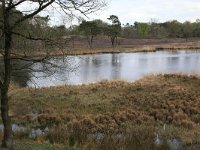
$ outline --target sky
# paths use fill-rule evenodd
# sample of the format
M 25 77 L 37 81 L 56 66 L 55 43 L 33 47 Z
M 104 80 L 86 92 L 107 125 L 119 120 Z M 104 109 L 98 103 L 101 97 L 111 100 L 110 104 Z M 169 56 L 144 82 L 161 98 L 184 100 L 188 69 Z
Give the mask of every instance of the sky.
M 181 22 L 188 21 L 196 21 L 196 19 L 200 19 L 200 0 L 107 0 L 108 2 L 108 6 L 103 10 L 87 16 L 90 18 L 84 18 L 89 20 L 98 19 L 108 22 L 107 18 L 111 15 L 115 15 L 118 16 L 122 24 L 131 23 L 129 24 L 134 24 L 135 21 L 142 22 L 149 22 L 152 20 L 158 22 L 163 22 L 173 20 L 177 20 Z M 66 24 L 75 24 L 78 22 L 74 20 L 73 22 L 69 21 L 65 14 L 60 13 L 52 8 L 50 8 L 45 12 L 43 12 L 43 15 L 47 14 L 50 15 L 51 19 L 51 24 L 53 25 Z M 27 8 L 27 4 L 21 6 L 21 10 Z
M 152 20 L 159 22 L 163 22 L 171 20 L 177 20 L 181 22 L 188 21 L 196 21 L 196 19 L 200 18 L 200 0 L 112 0 L 109 4 L 109 5 L 104 11 L 96 13 L 98 15 L 93 15 L 89 17 L 94 18 L 99 18 L 105 21 L 108 16 L 112 14 L 117 15 L 122 23 L 124 24 L 128 23 L 132 24 L 136 21 L 143 22 L 149 22 Z

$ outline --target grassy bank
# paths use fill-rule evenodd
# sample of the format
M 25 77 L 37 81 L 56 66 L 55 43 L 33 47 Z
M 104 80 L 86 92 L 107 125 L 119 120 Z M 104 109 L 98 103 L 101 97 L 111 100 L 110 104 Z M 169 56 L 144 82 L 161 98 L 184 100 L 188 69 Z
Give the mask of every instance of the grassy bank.
M 110 47 L 110 43 L 105 43 L 105 41 L 99 40 L 101 41 L 96 41 L 96 45 L 95 43 L 93 47 L 94 48 L 89 48 L 87 42 L 79 41 L 77 41 L 77 46 L 71 47 L 67 45 L 65 46 L 66 48 L 61 49 L 33 50 L 26 50 L 24 53 L 24 50 L 18 50 L 16 49 L 13 51 L 19 55 L 13 55 L 13 57 L 20 57 L 25 55 L 27 57 L 39 57 L 44 56 L 48 57 L 50 56 L 81 55 L 92 54 L 113 53 L 125 53 L 146 52 L 152 52 L 164 50 L 200 50 L 200 43 L 197 39 L 189 41 L 185 41 L 184 39 L 123 39 L 124 42 L 114 48 Z
M 141 45 L 121 45 L 114 48 L 109 47 L 105 48 L 76 48 L 69 50 L 68 51 L 64 50 L 65 54 L 70 55 L 78 55 L 95 54 L 112 53 L 128 53 L 145 52 L 152 52 L 166 50 L 200 50 L 200 43 L 198 42 L 187 42 L 183 43 L 177 43 L 159 44 Z
M 158 135 L 163 141 L 161 146 L 165 146 L 165 141 L 175 138 L 179 140 L 185 145 L 193 145 L 200 144 L 200 129 L 199 125 L 200 117 L 200 78 L 196 76 L 177 75 L 167 74 L 168 75 L 149 76 L 133 83 L 118 81 L 104 81 L 94 84 L 78 86 L 63 86 L 37 89 L 27 88 L 22 89 L 18 88 L 11 88 L 10 93 L 11 102 L 10 100 L 11 109 L 10 113 L 13 117 L 14 123 L 25 126 L 29 128 L 44 128 L 49 127 L 49 131 L 47 135 L 34 140 L 42 142 L 49 141 L 52 145 L 56 143 L 74 147 L 78 147 L 82 149 L 103 149 L 107 148 L 112 149 L 129 149 L 134 148 L 139 149 L 155 149 L 155 139 Z M 16 135 L 16 139 L 27 139 L 27 133 L 20 133 Z M 117 138 L 119 136 L 122 138 Z
M 123 46 L 118 46 L 114 48 L 109 47 L 105 48 L 79 48 L 65 49 L 61 51 L 53 52 L 50 54 L 53 56 L 72 55 L 79 55 L 96 54 L 114 53 L 129 53 L 146 52 L 152 52 L 166 50 L 200 50 L 200 43 L 181 43 L 183 44 L 177 43 L 172 43 L 174 44 L 170 44 L 152 45 L 145 45 L 129 47 Z M 44 53 L 39 52 L 41 53 L 36 53 L 35 56 L 42 56 L 46 54 Z

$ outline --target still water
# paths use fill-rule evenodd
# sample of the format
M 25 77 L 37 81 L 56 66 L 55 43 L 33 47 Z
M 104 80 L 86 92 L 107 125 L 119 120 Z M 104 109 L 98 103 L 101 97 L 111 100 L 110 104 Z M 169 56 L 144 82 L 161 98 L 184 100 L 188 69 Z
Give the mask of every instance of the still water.
M 86 55 L 80 56 L 71 56 L 64 58 L 59 58 L 52 60 L 63 67 L 57 71 L 53 71 L 55 74 L 46 76 L 43 72 L 32 73 L 33 75 L 28 82 L 28 86 L 36 86 L 40 87 L 47 86 L 52 86 L 66 84 L 74 84 L 72 85 L 92 83 L 103 80 L 118 80 L 133 81 L 141 78 L 145 76 L 150 74 L 169 73 L 185 73 L 189 74 L 196 73 L 200 73 L 200 51 L 165 51 L 149 52 L 131 53 L 109 54 Z M 41 68 L 41 64 L 35 64 L 32 68 Z

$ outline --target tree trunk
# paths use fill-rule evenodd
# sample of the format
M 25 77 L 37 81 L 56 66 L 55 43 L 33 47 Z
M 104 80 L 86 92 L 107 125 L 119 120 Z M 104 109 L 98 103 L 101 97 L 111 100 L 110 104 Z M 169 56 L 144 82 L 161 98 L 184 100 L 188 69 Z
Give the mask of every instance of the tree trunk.
M 111 38 L 112 47 L 114 48 L 115 44 L 114 46 L 115 39 L 116 38 L 112 37 Z
M 14 148 L 13 147 L 13 139 L 12 128 L 11 119 L 8 113 L 9 111 L 9 106 L 8 102 L 9 100 L 8 95 L 8 91 L 10 83 L 11 75 L 11 60 L 10 56 L 11 50 L 11 43 L 12 39 L 11 37 L 11 33 L 7 32 L 4 34 L 5 40 L 5 47 L 4 64 L 4 73 L 3 84 L 1 88 L 1 115 L 4 127 L 4 135 L 2 143 L 2 147 L 10 149 Z
M 115 47 L 117 43 L 116 44 L 116 39 L 117 37 L 116 36 L 112 36 L 111 39 L 112 47 L 114 48 Z
M 5 2 L 5 0 L 2 1 L 3 17 L 3 23 L 4 49 L 4 57 L 3 55 L 4 61 L 4 75 L 2 78 L 1 89 L 1 114 L 2 120 L 4 127 L 4 134 L 2 142 L 2 147 L 10 150 L 13 149 L 13 139 L 12 128 L 11 119 L 8 113 L 9 111 L 9 106 L 8 102 L 9 100 L 8 95 L 8 91 L 10 83 L 11 77 L 11 69 L 12 71 L 11 64 L 11 56 L 10 58 L 11 52 L 12 33 L 13 32 L 11 32 L 9 20 L 9 12 L 6 11 Z
M 88 44 L 90 49 L 92 48 L 92 37 L 88 36 L 87 37 Z
M 7 94 L 8 92 L 6 91 L 6 87 L 2 87 L 1 90 L 1 115 L 4 127 L 4 134 L 2 143 L 2 147 L 4 148 L 13 149 L 13 138 L 12 129 L 11 120 L 8 113 L 9 108 L 8 105 L 8 94 Z

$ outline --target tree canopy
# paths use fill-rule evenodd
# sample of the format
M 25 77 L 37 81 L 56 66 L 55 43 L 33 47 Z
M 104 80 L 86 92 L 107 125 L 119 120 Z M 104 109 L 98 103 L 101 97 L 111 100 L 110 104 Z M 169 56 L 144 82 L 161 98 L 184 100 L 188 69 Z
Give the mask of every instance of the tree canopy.
M 114 15 L 112 15 L 108 18 L 109 22 L 110 20 L 112 24 L 110 26 L 109 24 L 105 31 L 107 36 L 109 36 L 111 40 L 112 45 L 114 48 L 117 43 L 117 37 L 120 35 L 121 31 L 121 23 L 118 17 Z
M 82 24 L 81 22 L 79 29 L 80 27 L 80 30 L 83 34 L 84 35 L 87 37 L 88 43 L 91 49 L 93 41 L 93 38 L 98 35 L 102 32 L 102 31 L 100 26 L 96 20 L 90 21 L 84 21 L 86 20 L 82 21 Z

